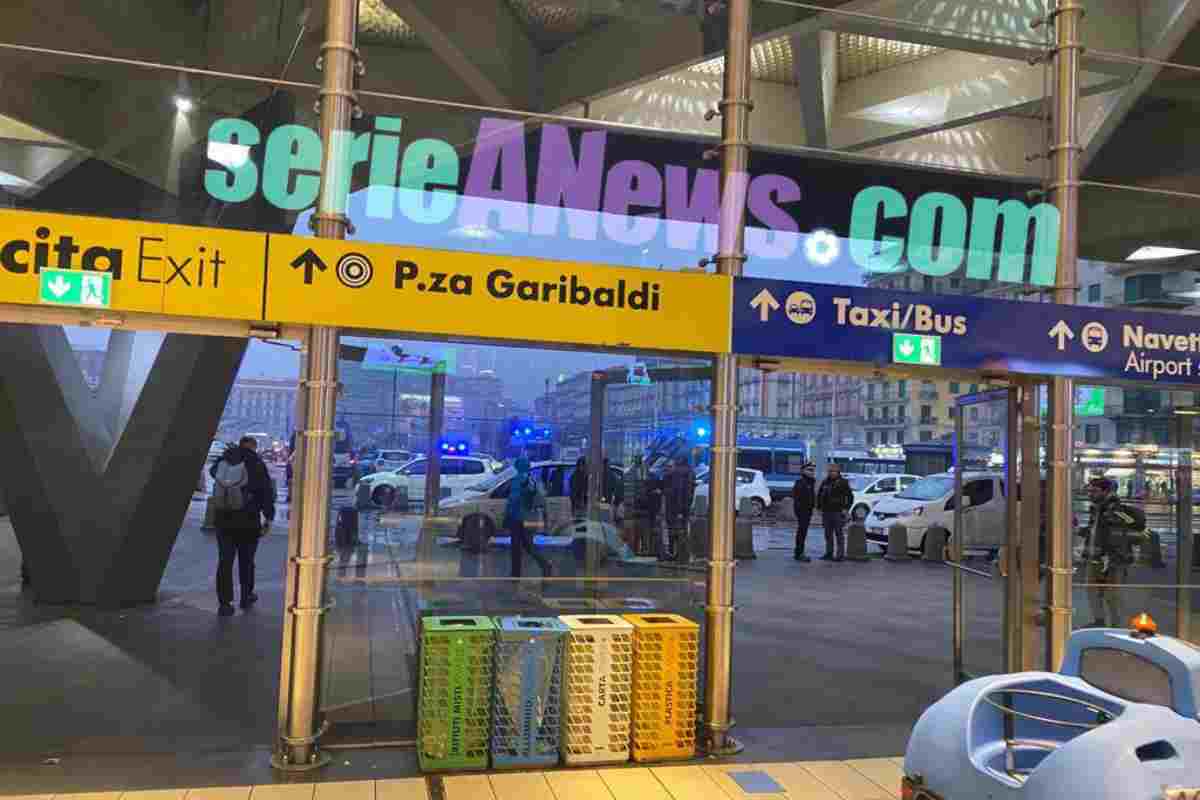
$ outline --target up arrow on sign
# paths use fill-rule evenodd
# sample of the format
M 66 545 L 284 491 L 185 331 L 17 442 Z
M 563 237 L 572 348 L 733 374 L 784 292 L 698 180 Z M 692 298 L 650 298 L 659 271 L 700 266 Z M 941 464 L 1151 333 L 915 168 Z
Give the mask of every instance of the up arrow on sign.
M 770 312 L 779 308 L 778 302 L 768 289 L 762 289 L 750 302 L 751 308 L 758 310 L 761 322 L 766 322 L 769 320 Z

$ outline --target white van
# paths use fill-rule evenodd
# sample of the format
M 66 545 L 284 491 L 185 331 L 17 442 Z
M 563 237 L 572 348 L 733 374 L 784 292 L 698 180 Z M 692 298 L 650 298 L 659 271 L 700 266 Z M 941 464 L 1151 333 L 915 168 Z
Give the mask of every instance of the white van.
M 909 550 L 922 550 L 927 529 L 937 524 L 952 533 L 954 528 L 954 473 L 947 472 L 921 478 L 893 497 L 879 501 L 872 509 L 865 522 L 868 541 L 887 547 L 889 527 L 898 521 L 907 527 Z M 963 474 L 963 548 L 968 553 L 992 553 L 1004 545 L 1006 538 L 1006 487 L 1002 473 L 969 472 Z

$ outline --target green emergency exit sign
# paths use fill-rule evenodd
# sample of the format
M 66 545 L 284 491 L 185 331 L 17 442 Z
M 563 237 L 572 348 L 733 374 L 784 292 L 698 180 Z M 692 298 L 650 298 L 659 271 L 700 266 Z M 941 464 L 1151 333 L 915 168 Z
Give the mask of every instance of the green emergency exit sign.
M 112 275 L 106 273 L 51 269 L 43 269 L 40 274 L 39 298 L 42 303 L 54 305 L 108 308 L 111 302 Z
M 893 363 L 931 366 L 941 366 L 941 337 L 911 334 L 895 333 L 893 337 Z

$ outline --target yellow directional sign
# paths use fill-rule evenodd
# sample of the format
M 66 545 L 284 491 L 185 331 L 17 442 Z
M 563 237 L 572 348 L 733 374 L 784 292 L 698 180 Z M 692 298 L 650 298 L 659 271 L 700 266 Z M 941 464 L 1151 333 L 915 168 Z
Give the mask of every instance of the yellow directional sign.
M 287 236 L 271 236 L 265 319 L 275 321 L 459 336 L 704 352 L 728 352 L 730 344 L 731 281 L 726 277 L 525 258 Z
M 261 320 L 266 234 L 68 215 L 5 210 L 0 216 L 0 303 L 34 304 L 39 302 L 39 276 L 43 269 L 78 270 L 112 275 L 109 310 L 251 320 Z
M 0 303 L 39 304 L 42 270 L 73 270 L 111 275 L 106 310 L 279 323 L 313 324 L 402 333 L 710 353 L 729 351 L 732 281 L 726 276 L 651 270 L 238 231 L 21 211 L 0 211 Z

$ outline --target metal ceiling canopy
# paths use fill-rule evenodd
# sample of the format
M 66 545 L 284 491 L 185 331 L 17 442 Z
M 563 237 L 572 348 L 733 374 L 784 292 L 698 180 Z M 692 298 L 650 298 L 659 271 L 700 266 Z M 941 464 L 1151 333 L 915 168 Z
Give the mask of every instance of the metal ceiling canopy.
M 598 25 L 600 21 L 588 10 L 579 7 L 578 3 L 541 0 L 505 0 L 520 21 L 539 50 L 550 51 L 570 41 L 586 31 Z
M 414 30 L 382 0 L 360 0 L 359 9 L 359 36 L 366 43 L 402 46 L 417 46 L 421 44 Z
M 863 77 L 940 53 L 939 48 L 902 41 L 855 34 L 839 33 L 837 39 L 838 81 L 844 82 Z M 793 42 L 790 37 L 784 36 L 755 43 L 751 51 L 751 73 L 754 80 L 795 85 Z M 691 66 L 691 71 L 720 76 L 724 68 L 724 57 L 722 56 Z

